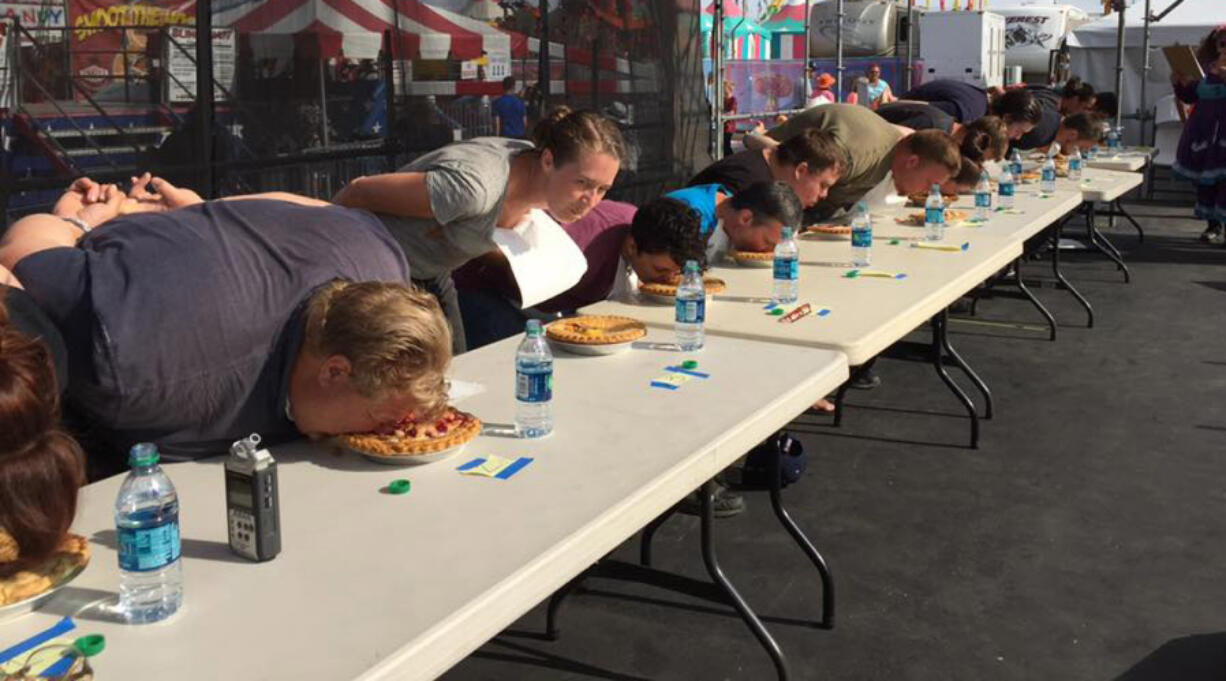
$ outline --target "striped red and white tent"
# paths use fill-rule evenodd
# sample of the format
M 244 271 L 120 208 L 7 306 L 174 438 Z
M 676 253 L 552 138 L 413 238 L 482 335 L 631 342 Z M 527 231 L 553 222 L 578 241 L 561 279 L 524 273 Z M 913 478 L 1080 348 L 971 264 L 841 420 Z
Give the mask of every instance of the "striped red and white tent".
M 383 33 L 390 30 L 395 37 L 397 57 L 403 59 L 445 59 L 468 60 L 480 58 L 484 54 L 502 58 L 528 56 L 529 42 L 526 36 L 497 29 L 484 22 L 415 0 L 258 0 L 239 4 L 215 14 L 214 23 L 217 27 L 229 26 L 252 36 L 252 43 L 258 51 L 287 51 L 295 38 L 309 37 L 317 42 L 321 57 L 375 58 L 380 50 Z

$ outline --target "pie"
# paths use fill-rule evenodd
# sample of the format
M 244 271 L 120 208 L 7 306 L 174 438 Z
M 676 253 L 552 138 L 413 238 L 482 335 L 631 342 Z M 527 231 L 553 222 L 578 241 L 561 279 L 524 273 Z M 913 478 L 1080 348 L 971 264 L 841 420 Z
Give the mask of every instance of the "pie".
M 1019 178 L 1022 183 L 1031 183 L 1039 181 L 1041 178 L 1041 173 L 1037 171 L 1024 171 Z
M 852 231 L 851 227 L 847 225 L 823 224 L 811 225 L 806 231 L 819 234 L 832 235 L 850 235 Z
M 448 406 L 441 416 L 430 422 L 418 422 L 411 416 L 407 417 L 393 427 L 381 432 L 347 434 L 338 437 L 339 444 L 354 451 L 373 456 L 396 457 L 420 455 L 438 452 L 465 444 L 481 433 L 482 421 L 470 414 Z
M 954 224 L 964 221 L 970 217 L 968 211 L 953 209 L 945 209 L 945 222 L 947 225 Z M 911 226 L 924 226 L 926 217 L 924 213 L 914 213 L 904 217 L 896 218 L 896 223 Z
M 41 594 L 63 583 L 65 579 L 89 562 L 90 553 L 88 541 L 84 537 L 73 534 L 68 534 L 53 554 L 40 564 L 14 573 L 0 581 L 0 606 L 13 604 Z M 0 552 L 6 560 L 16 559 L 17 555 L 16 544 L 7 533 L 0 531 Z
M 648 295 L 664 297 L 675 297 L 678 288 L 678 284 L 667 283 L 651 283 L 641 282 L 639 285 L 640 292 Z M 726 289 L 726 283 L 721 279 L 710 277 L 704 277 L 704 287 L 707 294 L 710 295 L 721 293 Z
M 908 207 L 925 207 L 928 196 L 927 192 L 908 195 Z M 958 194 L 941 194 L 946 206 L 958 200 Z
M 553 340 L 571 344 L 592 345 L 619 344 L 634 341 L 646 335 L 646 326 L 637 320 L 621 316 L 585 315 L 555 321 L 546 326 L 546 336 Z
M 773 262 L 774 252 L 757 252 L 733 250 L 728 254 L 732 259 L 739 262 L 742 261 L 753 264 L 761 264 Z

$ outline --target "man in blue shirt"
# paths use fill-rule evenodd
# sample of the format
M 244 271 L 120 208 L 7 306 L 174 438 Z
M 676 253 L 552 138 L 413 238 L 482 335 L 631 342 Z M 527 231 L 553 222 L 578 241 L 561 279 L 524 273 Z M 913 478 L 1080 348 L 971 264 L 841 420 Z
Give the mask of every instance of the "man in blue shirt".
M 793 189 L 785 181 L 757 182 L 735 195 L 721 185 L 698 185 L 668 193 L 667 197 L 679 200 L 691 207 L 699 215 L 702 234 L 707 238 L 707 262 L 714 263 L 722 255 L 732 250 L 751 252 L 770 252 L 779 243 L 783 226 L 800 227 L 803 209 Z
M 515 94 L 516 82 L 514 76 L 507 76 L 502 83 L 503 94 L 493 102 L 492 106 L 495 116 L 495 133 L 499 136 L 521 139 L 525 137 L 526 129 L 526 104 L 520 97 Z

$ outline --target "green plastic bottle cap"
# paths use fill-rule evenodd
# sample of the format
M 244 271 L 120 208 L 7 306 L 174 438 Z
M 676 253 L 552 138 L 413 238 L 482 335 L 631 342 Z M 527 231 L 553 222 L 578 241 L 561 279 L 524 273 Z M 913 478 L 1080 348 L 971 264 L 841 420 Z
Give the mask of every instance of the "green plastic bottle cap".
M 784 310 L 781 308 L 775 308 L 770 311 L 770 315 L 776 316 L 780 316 L 784 314 Z
M 406 479 L 397 479 L 388 484 L 387 489 L 390 494 L 397 495 L 407 494 L 411 488 L 411 482 Z
M 92 657 L 104 651 L 106 646 L 106 641 L 104 636 L 100 634 L 92 634 L 76 638 L 72 647 L 85 657 Z
M 695 360 L 687 360 L 682 363 L 682 367 L 686 369 L 694 369 L 698 367 L 698 362 Z
M 159 453 L 155 444 L 146 442 L 136 444 L 130 449 L 129 464 L 132 466 L 150 466 L 159 462 Z

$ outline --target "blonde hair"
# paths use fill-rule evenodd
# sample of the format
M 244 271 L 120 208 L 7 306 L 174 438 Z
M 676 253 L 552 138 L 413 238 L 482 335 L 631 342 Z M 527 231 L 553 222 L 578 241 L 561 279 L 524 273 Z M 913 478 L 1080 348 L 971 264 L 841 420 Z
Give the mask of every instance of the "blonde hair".
M 390 393 L 402 393 L 412 398 L 421 414 L 431 417 L 447 406 L 449 384 L 445 376 L 451 357 L 451 331 L 435 296 L 399 283 L 334 281 L 317 291 L 308 303 L 305 342 L 309 350 L 322 356 L 343 355 L 352 366 L 350 379 L 356 390 L 366 397 L 380 398 Z

